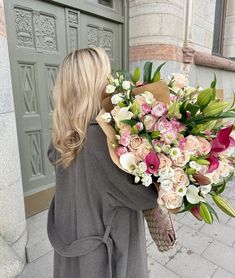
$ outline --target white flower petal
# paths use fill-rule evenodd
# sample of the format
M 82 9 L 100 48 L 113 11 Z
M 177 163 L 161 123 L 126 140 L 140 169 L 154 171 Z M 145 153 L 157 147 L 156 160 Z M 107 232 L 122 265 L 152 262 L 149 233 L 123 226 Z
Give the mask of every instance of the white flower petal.
M 133 173 L 133 172 L 136 168 L 137 167 L 134 154 L 130 153 L 124 153 L 126 154 L 122 154 L 119 159 L 121 165 L 123 169 L 128 171 L 129 173 Z
M 186 197 L 189 203 L 193 204 L 197 204 L 202 201 L 203 203 L 204 199 L 200 196 L 198 195 L 199 191 L 199 188 L 194 185 L 189 185 L 187 188 Z

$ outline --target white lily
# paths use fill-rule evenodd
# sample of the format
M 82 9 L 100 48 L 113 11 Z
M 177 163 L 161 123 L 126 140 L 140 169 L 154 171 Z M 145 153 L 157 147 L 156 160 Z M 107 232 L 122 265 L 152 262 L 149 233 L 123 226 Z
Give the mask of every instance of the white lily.
M 199 188 L 194 185 L 193 186 L 192 184 L 187 187 L 186 197 L 189 203 L 194 204 L 198 204 L 200 202 L 205 202 L 204 198 L 198 195 L 199 191 Z
M 128 107 L 124 107 L 120 108 L 120 110 L 115 114 L 117 115 L 113 116 L 116 123 L 118 124 L 123 120 L 131 119 L 133 117 L 133 113 L 129 111 L 129 105 Z
M 128 171 L 129 173 L 133 173 L 137 167 L 135 158 L 134 154 L 130 153 L 126 153 L 121 155 L 119 160 L 121 165 L 123 169 Z
M 148 105 L 149 104 L 153 104 L 153 103 L 155 100 L 155 98 L 154 98 L 152 93 L 148 91 L 145 91 L 143 94 L 144 97 Z

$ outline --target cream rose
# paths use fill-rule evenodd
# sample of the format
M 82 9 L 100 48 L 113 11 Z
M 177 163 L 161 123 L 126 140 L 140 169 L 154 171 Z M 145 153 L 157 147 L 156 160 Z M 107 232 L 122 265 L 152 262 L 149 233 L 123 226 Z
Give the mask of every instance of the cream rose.
M 167 192 L 164 190 L 160 189 L 158 193 L 158 197 L 157 201 L 159 205 L 163 205 L 164 206 L 168 209 L 174 209 L 178 208 L 182 206 L 183 198 L 184 197 L 179 196 L 175 191 L 171 190 Z
M 211 146 L 209 142 L 204 138 L 199 136 L 197 136 L 197 139 L 199 143 L 198 146 L 196 154 L 199 156 L 205 155 L 209 153 L 211 150 Z
M 148 153 L 150 152 L 151 148 L 150 144 L 146 141 L 144 139 L 144 141 L 139 147 L 135 154 L 137 159 L 141 161 L 144 160 Z
M 197 138 L 197 137 L 190 135 L 186 137 L 186 141 L 184 145 L 184 150 L 185 150 L 191 153 L 192 154 L 196 154 L 198 146 L 199 146 L 199 142 Z
M 155 117 L 151 115 L 146 115 L 144 118 L 143 122 L 144 122 L 145 127 L 147 131 L 153 131 L 154 127 L 156 123 L 156 119 L 157 121 L 156 117 Z
M 175 176 L 174 174 L 175 182 L 175 186 L 179 186 L 180 185 L 185 187 L 189 185 L 189 181 L 188 177 L 185 173 L 183 169 L 179 168 L 174 168 L 174 170 Z
M 143 138 L 137 135 L 131 135 L 130 139 L 130 143 L 128 147 L 131 150 L 129 151 L 136 152 L 142 144 L 143 142 Z
M 159 155 L 160 161 L 159 169 L 162 169 L 167 168 L 172 166 L 172 161 L 167 157 L 163 154 L 160 153 Z
M 190 154 L 186 151 L 181 151 L 181 155 L 176 158 L 173 159 L 172 157 L 173 165 L 180 167 L 183 167 L 184 166 L 189 162 L 190 158 Z

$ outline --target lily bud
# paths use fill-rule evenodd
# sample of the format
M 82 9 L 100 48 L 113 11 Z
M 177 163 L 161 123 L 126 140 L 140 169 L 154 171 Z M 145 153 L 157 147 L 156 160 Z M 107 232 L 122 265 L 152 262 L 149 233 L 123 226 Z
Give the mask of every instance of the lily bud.
M 232 217 L 235 217 L 235 210 L 228 202 L 224 200 L 221 196 L 217 195 L 213 194 L 215 195 L 212 195 L 212 197 L 215 203 L 221 210 L 227 214 Z
M 213 96 L 213 90 L 212 88 L 208 88 L 199 93 L 197 100 L 197 104 L 200 106 L 206 107 L 209 103 L 211 100 Z
M 203 115 L 206 116 L 216 116 L 223 112 L 224 110 L 228 105 L 228 103 L 226 102 L 213 102 L 209 104 L 203 111 Z
M 205 203 L 200 203 L 200 207 L 199 209 L 200 215 L 205 222 L 209 224 L 212 224 L 213 222 L 213 217 L 211 213 L 207 207 Z
M 197 173 L 193 175 L 193 177 L 196 181 L 198 184 L 204 186 L 202 185 L 207 185 L 211 183 L 209 178 L 203 175 L 204 174 Z
M 200 221 L 202 221 L 202 216 L 201 218 L 199 206 L 195 206 L 195 207 L 190 210 L 190 211 L 193 215 L 195 217 Z

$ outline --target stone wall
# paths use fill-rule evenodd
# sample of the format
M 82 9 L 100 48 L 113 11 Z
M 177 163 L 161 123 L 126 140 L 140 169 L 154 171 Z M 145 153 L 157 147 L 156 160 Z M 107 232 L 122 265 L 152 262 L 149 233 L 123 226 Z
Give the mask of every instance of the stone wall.
M 179 72 L 186 74 L 188 77 L 192 86 L 200 84 L 203 88 L 209 86 L 215 71 L 218 81 L 218 88 L 224 88 L 225 100 L 231 100 L 235 87 L 235 62 L 230 60 L 212 56 L 215 7 L 216 0 L 191 0 L 183 1 L 173 0 L 165 1 L 130 0 L 130 69 L 132 70 L 138 65 L 142 69 L 144 62 L 148 60 L 155 62 L 155 67 L 166 60 L 167 63 L 162 70 L 162 76 L 167 77 L 170 73 Z M 235 1 L 228 0 L 226 24 L 225 33 L 225 44 L 232 43 L 228 48 L 231 54 L 235 50 L 235 34 L 233 40 L 233 35 L 235 31 Z M 230 39 L 226 41 L 229 35 Z
M 224 46 L 223 53 L 225 57 L 231 57 L 235 58 L 235 1 L 233 0 L 227 0 L 226 19 L 225 23 L 224 38 Z
M 0 190 L 0 277 L 9 278 L 14 277 L 20 273 L 25 263 L 25 247 L 27 239 L 25 213 L 24 208 L 23 193 L 21 175 L 19 155 L 16 129 L 16 125 L 13 98 L 11 80 L 8 49 L 3 6 L 3 0 L 0 0 L 0 136 Z

